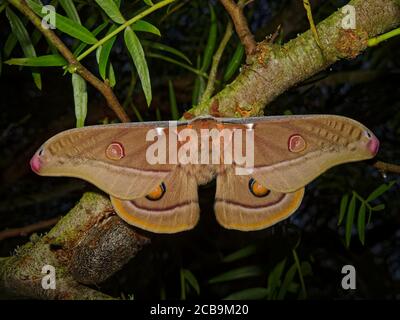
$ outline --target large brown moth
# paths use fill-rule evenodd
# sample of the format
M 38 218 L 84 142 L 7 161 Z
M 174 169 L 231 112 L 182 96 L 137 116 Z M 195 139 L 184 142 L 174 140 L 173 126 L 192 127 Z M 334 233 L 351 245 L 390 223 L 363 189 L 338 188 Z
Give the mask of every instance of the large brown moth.
M 92 126 L 61 132 L 44 143 L 31 160 L 32 170 L 42 176 L 69 176 L 87 180 L 110 195 L 113 206 L 117 214 L 128 223 L 149 231 L 160 233 L 174 233 L 194 228 L 199 218 L 197 187 L 216 178 L 215 214 L 219 223 L 226 228 L 246 231 L 266 228 L 288 217 L 296 211 L 302 201 L 305 186 L 322 173 L 335 165 L 372 158 L 378 152 L 379 142 L 372 132 L 360 123 L 345 117 L 329 115 L 309 115 L 305 116 L 282 116 L 239 119 L 204 117 L 182 122 L 146 122 Z

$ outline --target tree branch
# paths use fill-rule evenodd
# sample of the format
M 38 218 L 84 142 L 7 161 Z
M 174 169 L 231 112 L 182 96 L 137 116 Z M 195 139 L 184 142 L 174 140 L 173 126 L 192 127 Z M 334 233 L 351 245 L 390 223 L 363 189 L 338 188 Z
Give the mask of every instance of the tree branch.
M 123 109 L 114 93 L 108 83 L 101 81 L 95 76 L 78 61 L 73 54 L 53 31 L 42 27 L 41 20 L 30 8 L 25 2 L 24 0 L 7 0 L 16 8 L 33 23 L 33 24 L 57 49 L 67 61 L 71 68 L 94 87 L 103 95 L 107 102 L 109 107 L 113 110 L 119 119 L 123 122 L 129 122 L 130 120 L 124 109 Z
M 400 165 L 393 164 L 380 161 L 378 161 L 374 163 L 373 166 L 383 172 L 389 172 L 393 173 L 400 174 Z
M 249 28 L 246 17 L 244 16 L 243 9 L 245 1 L 241 0 L 236 4 L 234 0 L 220 0 L 220 1 L 230 16 L 234 24 L 236 32 L 242 43 L 245 49 L 247 56 L 252 55 L 255 51 L 257 42 L 254 39 L 254 37 Z
M 9 238 L 20 236 L 25 236 L 37 231 L 45 229 L 50 227 L 56 224 L 60 219 L 60 217 L 55 217 L 57 218 L 54 218 L 42 221 L 26 226 L 18 228 L 13 228 L 0 231 L 0 241 Z
M 86 193 L 79 202 L 47 235 L 32 241 L 17 249 L 15 255 L 0 259 L 0 292 L 5 292 L 10 295 L 40 299 L 110 299 L 111 297 L 102 293 L 84 286 L 83 284 L 97 284 L 102 282 L 117 271 L 142 248 L 145 244 L 149 243 L 149 239 L 139 235 L 128 225 L 119 218 L 115 216 L 110 201 L 106 197 L 93 193 Z M 41 270 L 46 264 L 55 267 L 56 289 L 43 289 L 42 284 L 42 279 L 45 275 Z
M 265 106 L 292 86 L 305 80 L 330 66 L 341 59 L 353 59 L 367 48 L 369 39 L 394 28 L 400 24 L 400 6 L 393 0 L 352 0 L 349 4 L 353 5 L 356 11 L 357 26 L 355 30 L 341 28 L 341 24 L 344 14 L 339 10 L 323 21 L 318 24 L 317 28 L 323 50 L 318 47 L 310 31 L 304 33 L 282 46 L 265 41 L 258 43 L 256 53 L 247 59 L 247 65 L 243 66 L 242 71 L 236 79 L 213 97 L 194 107 L 185 113 L 185 118 L 208 114 L 217 114 L 223 117 L 239 117 L 243 115 L 252 116 L 262 115 Z

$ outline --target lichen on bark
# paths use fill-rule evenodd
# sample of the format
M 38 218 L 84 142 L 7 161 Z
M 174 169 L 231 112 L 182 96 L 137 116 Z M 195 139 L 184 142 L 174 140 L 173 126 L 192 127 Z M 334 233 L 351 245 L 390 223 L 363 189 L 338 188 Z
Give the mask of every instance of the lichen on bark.
M 263 114 L 264 108 L 278 96 L 294 85 L 303 81 L 325 69 L 340 59 L 353 59 L 364 51 L 367 47 L 367 40 L 372 37 L 381 34 L 394 28 L 400 24 L 400 6 L 393 0 L 352 0 L 349 4 L 355 7 L 356 13 L 356 30 L 344 30 L 341 23 L 345 13 L 340 9 L 318 24 L 317 28 L 322 47 L 321 51 L 310 30 L 283 45 L 270 44 L 268 39 L 258 44 L 253 56 L 248 57 L 246 64 L 242 66 L 241 71 L 237 78 L 212 98 L 188 110 L 190 117 L 218 112 L 219 116 L 230 117 L 255 116 Z M 217 111 L 212 104 L 218 98 L 219 106 Z M 244 114 L 237 110 L 245 110 Z
M 114 215 L 111 204 L 107 197 L 94 193 L 85 193 L 75 207 L 68 212 L 50 232 L 43 236 L 31 237 L 31 241 L 16 250 L 13 256 L 0 259 L 0 292 L 6 292 L 11 296 L 45 299 L 111 299 L 112 297 L 85 286 L 83 284 L 96 284 L 101 283 L 116 272 L 146 244 L 149 243 L 149 239 L 139 235 L 131 227 Z M 50 265 L 55 268 L 56 282 L 56 289 L 43 289 L 42 284 L 42 278 L 46 275 L 41 272 L 44 265 Z

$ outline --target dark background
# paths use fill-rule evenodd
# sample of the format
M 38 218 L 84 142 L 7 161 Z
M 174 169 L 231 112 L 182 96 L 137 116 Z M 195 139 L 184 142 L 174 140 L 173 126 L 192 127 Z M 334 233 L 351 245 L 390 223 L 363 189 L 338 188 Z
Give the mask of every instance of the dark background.
M 306 195 L 300 209 L 289 219 L 263 231 L 245 233 L 222 229 L 215 220 L 213 210 L 215 182 L 200 188 L 201 221 L 194 230 L 174 235 L 151 235 L 152 242 L 114 276 L 96 288 L 117 297 L 127 297 L 132 293 L 136 299 L 180 299 L 182 292 L 180 274 L 182 269 L 189 269 L 200 283 L 200 296 L 189 286 L 185 287 L 187 299 L 210 298 L 221 299 L 234 292 L 256 287 L 268 287 L 268 278 L 275 266 L 286 257 L 285 273 L 294 262 L 292 251 L 295 246 L 299 260 L 311 264 L 312 273 L 303 275 L 308 299 L 400 299 L 400 200 L 398 183 L 373 203 L 386 204 L 386 210 L 374 213 L 367 228 L 365 245 L 360 244 L 355 227 L 350 248 L 346 248 L 344 241 L 344 226 L 337 227 L 341 197 L 354 191 L 365 197 L 383 183 L 400 179 L 389 172 L 386 177 L 367 162 L 343 165 L 329 170 L 306 188 Z M 0 230 L 28 225 L 67 213 L 87 190 L 96 190 L 93 186 L 76 179 L 40 177 L 30 172 L 29 159 L 37 148 L 50 136 L 75 125 L 72 89 L 69 73 L 65 76 L 60 68 L 42 68 L 43 88 L 40 92 L 34 85 L 28 68 L 3 65 L 0 81 L 0 160 L 1 174 L 0 197 Z M 265 115 L 276 115 L 291 112 L 295 114 L 336 114 L 351 117 L 363 123 L 375 133 L 381 142 L 381 149 L 377 156 L 379 160 L 396 163 L 400 157 L 399 145 L 400 123 L 400 43 L 397 37 L 363 53 L 353 61 L 342 61 L 303 84 L 289 90 L 266 108 Z M 191 0 L 164 20 L 162 11 L 148 19 L 160 28 L 163 36 L 160 41 L 181 50 L 195 63 L 197 55 L 202 55 L 208 34 L 210 14 L 207 1 Z M 148 59 L 154 97 L 151 107 L 147 108 L 140 86 L 136 86 L 132 98 L 145 120 L 155 120 L 155 107 L 159 107 L 163 120 L 171 118 L 168 97 L 168 78 L 173 81 L 179 107 L 181 114 L 191 106 L 194 75 L 178 66 L 160 60 Z M 275 30 L 277 24 L 282 23 L 285 41 L 308 29 L 308 22 L 300 1 L 257 0 L 246 11 L 258 41 Z M 124 102 L 131 75 L 132 62 L 119 38 L 111 55 L 117 78 L 116 95 Z M 106 119 L 115 120 L 100 94 L 90 87 L 87 124 L 97 124 Z M 211 284 L 209 279 L 233 269 L 255 265 L 259 271 L 246 278 Z M 318 23 L 346 2 L 344 1 L 315 1 L 314 6 L 314 18 Z M 357 271 L 357 290 L 344 291 L 341 287 L 341 268 L 346 264 L 354 265 Z M 15 248 L 29 241 L 29 236 L 8 239 L 0 242 L 0 256 L 9 256 Z M 0 48 L 2 48 L 10 30 L 4 11 L 0 16 Z M 224 31 L 227 17 L 220 4 L 211 2 L 215 7 L 219 23 L 219 38 Z M 239 40 L 232 37 L 220 66 L 223 72 Z M 225 256 L 244 248 L 247 256 L 232 262 L 222 262 Z M 285 299 L 298 299 L 300 279 L 297 274 L 294 278 L 296 292 L 286 294 Z M 92 70 L 97 71 L 95 60 L 92 56 L 82 62 Z M 48 45 L 42 39 L 37 46 L 37 51 L 44 54 Z M 22 57 L 18 44 L 10 57 Z M 69 44 L 73 44 L 72 39 L 62 38 Z M 131 119 L 137 120 L 130 108 Z M 153 38 L 143 33 L 143 38 Z

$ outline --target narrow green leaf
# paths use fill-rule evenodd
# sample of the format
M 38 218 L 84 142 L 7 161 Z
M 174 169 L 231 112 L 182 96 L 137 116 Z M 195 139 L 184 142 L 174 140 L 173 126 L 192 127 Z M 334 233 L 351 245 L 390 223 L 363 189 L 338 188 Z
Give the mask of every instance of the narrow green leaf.
M 244 55 L 245 49 L 244 51 L 244 46 L 240 43 L 237 47 L 231 59 L 228 64 L 223 77 L 223 81 L 225 82 L 229 81 L 239 68 L 241 66 Z
M 149 57 L 163 60 L 177 65 L 194 73 L 195 74 L 200 76 L 204 78 L 207 78 L 207 75 L 203 72 L 199 70 L 185 64 L 170 57 L 159 54 L 148 52 L 147 55 L 147 57 Z
M 292 252 L 295 262 L 295 263 L 298 273 L 300 280 L 301 285 L 301 289 L 302 289 L 299 296 L 303 299 L 307 298 L 307 293 L 305 285 L 304 278 L 302 271 L 303 271 L 301 267 L 299 259 L 297 253 L 295 249 L 293 249 Z
M 187 269 L 183 269 L 183 272 L 184 278 L 189 284 L 196 292 L 199 296 L 200 292 L 200 287 L 196 278 L 191 271 Z
M 186 300 L 186 285 L 183 269 L 180 269 L 180 279 L 181 291 L 181 295 L 180 299 L 182 300 Z
M 10 23 L 13 34 L 14 33 L 20 44 L 25 56 L 29 58 L 32 57 L 36 57 L 36 53 L 35 49 L 32 44 L 31 40 L 27 31 L 25 27 L 22 22 L 17 15 L 16 16 L 8 6 L 6 9 L 6 15 Z M 40 91 L 42 87 L 41 76 L 39 71 L 33 68 L 32 75 L 35 84 Z
M 108 24 L 108 22 L 104 22 L 101 24 L 92 31 L 92 33 L 95 37 L 96 36 L 105 29 L 105 28 Z M 73 52 L 75 57 L 79 56 L 82 51 L 87 47 L 87 44 L 83 42 L 81 43 L 80 43 L 78 47 Z
M 200 98 L 203 94 L 206 86 L 206 83 L 203 77 L 197 77 L 195 81 L 194 93 L 193 98 L 193 105 L 197 105 L 199 103 L 200 99 Z
M 28 66 L 35 67 L 46 67 L 61 66 L 65 66 L 67 63 L 65 59 L 61 56 L 57 54 L 58 55 L 46 55 L 37 57 L 27 58 L 16 58 L 10 59 L 4 62 L 5 64 L 12 65 Z
M 293 282 L 294 277 L 296 273 L 296 264 L 294 263 L 289 269 L 286 273 L 281 286 L 277 295 L 276 299 L 278 300 L 282 300 L 285 298 L 286 294 L 287 293 L 290 286 Z
M 291 282 L 288 287 L 287 290 L 287 291 L 291 293 L 295 293 L 299 291 L 299 289 L 300 285 L 296 282 Z
M 395 183 L 395 181 L 393 181 L 388 184 L 383 184 L 378 187 L 370 194 L 366 200 L 366 202 L 370 202 L 376 199 L 383 194 L 392 188 L 392 187 Z
M 143 20 L 138 20 L 140 21 L 135 22 L 131 27 L 133 31 L 145 32 L 152 33 L 156 35 L 161 36 L 160 30 L 155 26 L 152 24 L 148 22 Z
M 142 46 L 138 38 L 131 28 L 127 27 L 125 30 L 124 35 L 125 43 L 131 56 L 137 70 L 146 99 L 148 107 L 150 105 L 152 98 L 151 84 L 150 79 L 149 72 L 147 64 Z
M 7 58 L 11 55 L 11 53 L 18 41 L 14 33 L 10 33 L 5 42 L 4 47 L 4 57 Z
M 4 45 L 4 58 L 8 58 L 11 54 L 12 51 L 16 45 L 18 41 L 14 33 L 12 32 L 10 32 L 8 36 Z M 21 21 L 24 26 L 26 26 L 28 21 L 25 17 L 22 17 Z M 34 35 L 32 34 L 31 40 L 33 45 L 35 46 Z M 37 31 L 40 35 L 41 33 L 37 30 L 35 30 L 34 33 Z
M 264 299 L 268 296 L 269 290 L 265 288 L 259 287 L 255 287 L 257 288 L 251 288 L 236 292 L 229 295 L 222 299 L 225 300 L 260 300 Z
M 153 0 L 144 0 L 145 4 L 150 5 L 148 6 L 153 6 L 154 5 L 152 1 Z
M 304 277 L 309 276 L 313 274 L 312 269 L 312 268 L 311 264 L 307 261 L 304 261 L 301 263 L 301 267 L 302 273 Z
M 156 109 L 156 120 L 158 121 L 162 121 L 162 118 L 160 110 L 157 106 Z
M 72 80 L 73 90 L 75 109 L 76 123 L 76 127 L 83 127 L 87 113 L 87 103 L 88 99 L 87 94 L 86 82 L 81 76 L 76 73 L 72 73 Z
M 354 221 L 355 212 L 356 202 L 356 198 L 354 194 L 353 193 L 348 209 L 346 222 L 345 231 L 345 241 L 347 249 L 350 245 L 351 237 L 352 233 L 352 229 Z
M 7 5 L 7 1 L 3 0 L 4 1 L 0 1 L 0 13 L 5 9 Z M 150 0 L 146 0 L 148 1 Z
M 109 73 L 108 77 L 109 85 L 113 88 L 116 84 L 116 80 L 115 73 L 112 63 L 110 63 L 109 68 Z
M 74 21 L 80 24 L 81 24 L 81 21 L 78 13 L 73 1 L 71 0 L 59 0 L 59 2 L 62 7 L 65 11 L 68 17 Z
M 180 51 L 167 45 L 151 41 L 144 40 L 142 41 L 143 45 L 148 46 L 152 48 L 170 53 L 176 56 L 181 58 L 187 62 L 191 65 L 192 64 L 189 58 L 184 54 Z
M 211 21 L 210 25 L 209 34 L 203 57 L 201 68 L 202 71 L 207 71 L 211 63 L 212 59 L 215 49 L 217 38 L 217 21 L 214 9 L 211 5 L 210 7 L 211 17 Z
M 32 43 L 34 46 L 35 47 L 38 43 L 42 37 L 42 33 L 37 29 L 36 28 L 33 32 L 31 37 Z
M 143 122 L 144 120 L 142 116 L 139 111 L 133 103 L 131 103 L 132 108 L 139 122 Z
M 109 57 L 114 44 L 116 40 L 116 36 L 109 40 L 102 46 L 97 49 L 100 50 L 100 54 L 98 59 L 99 69 L 99 73 L 104 81 L 107 77 L 106 72 L 107 74 L 107 68 L 109 65 Z M 112 25 L 107 33 L 108 34 L 114 31 L 117 27 L 118 26 Z
M 340 207 L 340 212 L 338 222 L 337 224 L 338 226 L 342 224 L 346 211 L 347 206 L 348 202 L 349 196 L 350 195 L 347 194 L 343 195 L 341 200 Z
M 365 236 L 366 218 L 366 207 L 365 202 L 362 202 L 362 203 L 359 209 L 357 222 L 359 239 L 362 244 L 364 245 L 365 243 Z
M 120 11 L 116 3 L 112 0 L 95 0 L 96 2 L 112 20 L 117 23 L 122 24 L 126 21 L 125 20 Z
M 246 258 L 256 253 L 257 249 L 258 248 L 254 245 L 250 245 L 238 250 L 226 256 L 222 259 L 222 262 L 227 263 L 233 262 L 241 259 Z
M 372 208 L 370 207 L 368 207 L 368 216 L 367 225 L 369 225 L 371 221 L 372 215 Z
M 56 20 L 56 26 L 58 30 L 84 42 L 89 44 L 93 44 L 97 42 L 96 37 L 87 29 L 85 27 L 74 21 L 55 12 Z M 35 13 L 41 17 L 45 17 L 46 13 L 42 13 L 42 6 L 36 3 L 32 0 L 26 0 L 27 3 Z
M 103 21 L 106 20 L 102 18 L 101 13 L 102 12 L 96 11 L 87 16 L 86 15 L 84 22 L 81 24 L 83 25 L 89 30 L 93 29 L 99 22 L 106 23 L 107 23 L 108 25 L 109 21 Z M 98 21 L 99 20 L 101 21 Z
M 168 80 L 169 92 L 169 99 L 171 111 L 171 114 L 172 120 L 178 120 L 179 118 L 179 113 L 177 105 L 175 93 L 172 82 L 171 80 Z
M 381 211 L 385 209 L 385 204 L 380 204 L 371 208 L 372 211 Z
M 272 300 L 275 296 L 277 288 L 280 286 L 281 280 L 282 275 L 286 264 L 286 258 L 285 258 L 277 264 L 274 268 L 270 273 L 268 277 L 268 283 L 269 295 Z
M 210 279 L 209 282 L 211 284 L 219 283 L 234 280 L 246 278 L 259 276 L 263 274 L 263 269 L 259 266 L 247 266 L 245 267 L 237 268 L 224 273 Z

